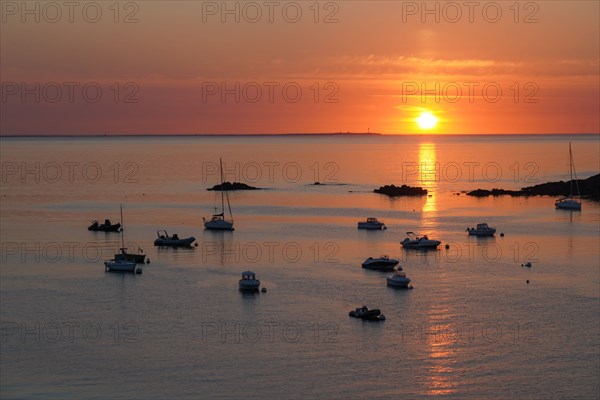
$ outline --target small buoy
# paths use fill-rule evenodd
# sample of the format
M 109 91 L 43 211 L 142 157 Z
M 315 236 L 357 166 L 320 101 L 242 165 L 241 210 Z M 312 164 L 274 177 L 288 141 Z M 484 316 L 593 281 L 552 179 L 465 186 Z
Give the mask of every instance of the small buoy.
M 446 244 L 445 247 L 445 249 L 449 249 L 450 248 L 449 244 Z
M 526 283 L 529 284 L 529 280 L 526 280 Z
M 267 291 L 267 290 L 264 286 L 261 290 L 262 293 L 266 293 Z
M 521 267 L 525 266 L 523 265 L 525 264 L 521 264 Z
M 500 236 L 503 237 L 504 237 L 504 233 L 500 233 Z
M 198 243 L 196 242 L 194 246 L 197 247 L 198 247 Z
M 150 263 L 150 259 L 149 258 L 146 260 L 146 264 L 149 264 Z

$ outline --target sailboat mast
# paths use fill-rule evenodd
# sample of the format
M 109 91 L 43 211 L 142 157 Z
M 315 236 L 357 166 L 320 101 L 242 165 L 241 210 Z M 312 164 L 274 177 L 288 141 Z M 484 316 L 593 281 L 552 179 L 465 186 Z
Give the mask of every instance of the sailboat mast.
M 124 244 L 124 224 L 122 208 L 122 204 L 120 204 L 120 212 L 121 222 L 121 226 L 122 232 L 121 230 L 122 243 L 122 247 L 121 249 L 123 253 L 125 251 Z
M 221 186 L 221 192 L 222 202 L 221 200 L 222 205 L 221 210 L 224 215 L 224 180 L 222 164 L 222 160 L 220 157 L 220 168 Z
M 571 175 L 571 196 L 573 196 L 573 177 L 575 180 L 575 182 L 577 190 L 577 195 L 580 196 L 579 188 L 576 173 L 576 171 L 572 154 L 571 146 L 571 142 L 569 142 L 570 163 Z
M 224 197 L 228 198 L 227 199 L 228 208 L 231 219 L 231 222 L 233 222 L 233 218 L 229 199 L 228 194 L 225 189 L 224 183 L 223 181 L 224 179 L 222 165 L 222 159 L 220 158 L 221 179 L 221 184 L 222 204 L 222 208 L 223 220 L 225 220 L 224 207 Z

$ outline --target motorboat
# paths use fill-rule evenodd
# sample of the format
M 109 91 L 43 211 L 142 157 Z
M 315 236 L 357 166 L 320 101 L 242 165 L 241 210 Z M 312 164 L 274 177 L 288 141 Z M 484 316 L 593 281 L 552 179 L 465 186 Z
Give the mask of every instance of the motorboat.
M 203 218 L 205 229 L 210 230 L 223 230 L 234 231 L 234 225 L 230 202 L 229 200 L 228 191 L 225 189 L 223 173 L 222 159 L 220 159 L 220 169 L 221 191 L 221 212 L 217 213 L 216 206 L 214 213 L 209 221 Z M 225 219 L 225 198 L 227 201 L 230 219 Z
M 134 262 L 123 260 L 112 259 L 114 260 L 105 261 L 104 266 L 105 264 L 106 271 L 125 272 L 132 272 L 141 273 L 141 267 Z
M 477 224 L 476 228 L 467 228 L 467 231 L 469 236 L 492 236 L 496 233 L 496 229 L 488 226 L 487 223 L 479 223 L 481 224 Z
M 88 228 L 88 230 L 93 231 L 113 232 L 117 232 L 121 229 L 121 224 L 119 223 L 115 224 L 111 224 L 110 220 L 106 218 L 104 224 L 100 224 L 97 220 L 92 221 L 92 223 Z
M 387 282 L 387 285 L 392 287 L 399 288 L 408 288 L 411 281 L 408 277 L 407 279 L 405 272 L 398 272 L 391 277 L 392 278 L 388 277 L 386 278 Z
M 570 195 L 566 197 L 560 199 L 555 202 L 555 206 L 557 209 L 576 210 L 576 211 L 581 210 L 581 200 L 577 200 L 577 198 L 580 198 L 580 193 L 573 159 L 571 147 L 571 143 L 569 143 L 570 167 Z M 574 195 L 573 186 L 574 182 L 576 186 L 577 196 Z
M 405 248 L 414 249 L 435 249 L 442 243 L 437 240 L 433 240 L 429 239 L 426 235 L 419 237 L 413 232 L 407 232 L 408 237 L 399 243 Z
M 390 259 L 386 254 L 377 258 L 370 257 L 363 262 L 362 265 L 363 268 L 368 269 L 388 271 L 392 271 L 397 264 L 399 264 L 399 259 Z
M 373 321 L 384 321 L 385 317 L 379 309 L 374 309 L 370 310 L 365 306 L 361 307 L 349 312 L 349 316 L 366 320 Z
M 168 232 L 165 230 L 157 230 L 157 238 L 154 242 L 154 246 L 171 246 L 175 247 L 180 246 L 190 246 L 195 241 L 195 237 L 179 238 L 177 234 L 173 234 L 173 236 L 169 236 Z
M 381 221 L 378 221 L 378 219 L 374 217 L 370 217 L 365 221 L 358 222 L 358 229 L 376 230 L 380 230 L 387 229 L 386 225 Z
M 251 271 L 242 271 L 242 277 L 239 281 L 239 289 L 247 291 L 258 291 L 260 286 L 260 280 L 256 279 L 256 274 Z

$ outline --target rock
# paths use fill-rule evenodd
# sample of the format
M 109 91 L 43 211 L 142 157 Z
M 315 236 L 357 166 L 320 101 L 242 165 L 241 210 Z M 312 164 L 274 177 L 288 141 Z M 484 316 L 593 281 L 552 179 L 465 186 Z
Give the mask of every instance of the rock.
M 427 190 L 420 187 L 412 187 L 405 185 L 398 187 L 392 184 L 393 185 L 387 185 L 374 190 L 375 193 L 383 194 L 391 197 L 402 196 L 420 196 L 427 195 Z
M 207 189 L 209 191 L 219 191 L 226 190 L 224 191 L 246 190 L 259 190 L 260 188 L 250 186 L 244 183 L 236 182 L 231 183 L 229 182 L 224 182 L 222 185 L 218 184 L 212 187 Z

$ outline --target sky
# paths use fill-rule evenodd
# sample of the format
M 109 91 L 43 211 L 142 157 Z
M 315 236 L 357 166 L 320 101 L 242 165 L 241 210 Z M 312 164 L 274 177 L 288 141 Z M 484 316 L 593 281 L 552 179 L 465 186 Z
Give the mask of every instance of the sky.
M 2 89 L 0 104 L 0 131 L 1 135 L 118 134 L 199 134 L 376 132 L 385 134 L 600 133 L 600 1 L 322 1 L 223 1 L 39 2 L 1 1 L 0 6 L 0 66 Z

